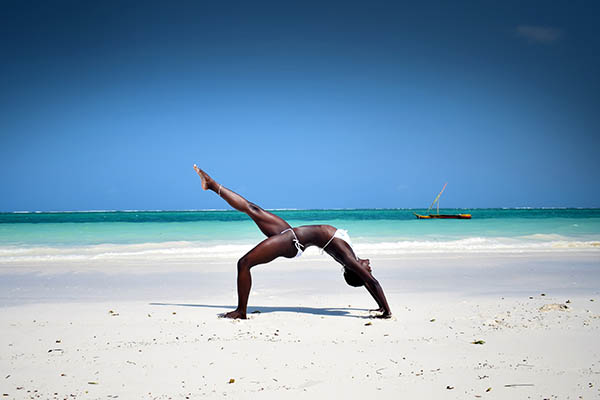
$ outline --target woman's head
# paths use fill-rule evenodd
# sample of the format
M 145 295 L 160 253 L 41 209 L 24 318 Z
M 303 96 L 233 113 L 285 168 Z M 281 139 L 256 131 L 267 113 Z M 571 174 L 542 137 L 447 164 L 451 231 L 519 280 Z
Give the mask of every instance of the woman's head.
M 348 285 L 349 285 L 353 287 L 359 287 L 364 286 L 364 281 L 355 273 L 347 268 L 344 268 L 344 275 L 343 273 L 344 278 Z

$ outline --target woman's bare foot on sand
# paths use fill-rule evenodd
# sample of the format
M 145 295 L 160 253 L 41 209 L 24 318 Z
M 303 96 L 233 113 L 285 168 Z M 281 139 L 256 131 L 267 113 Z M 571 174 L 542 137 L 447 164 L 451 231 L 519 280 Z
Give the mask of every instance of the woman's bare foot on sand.
M 238 310 L 236 310 L 223 314 L 222 314 L 218 316 L 222 318 L 239 319 L 246 319 L 246 314 L 244 313 L 239 312 Z
M 213 185 L 214 187 L 214 180 L 205 172 L 201 169 L 195 164 L 194 163 L 194 168 L 197 173 L 200 177 L 201 179 L 201 183 L 203 190 L 213 189 L 212 188 Z
M 371 315 L 371 318 L 377 318 L 386 319 L 391 318 L 392 314 L 388 311 L 386 311 L 383 307 L 379 307 L 381 308 L 369 310 L 369 312 L 370 314 L 375 313 L 379 313 L 376 315 Z

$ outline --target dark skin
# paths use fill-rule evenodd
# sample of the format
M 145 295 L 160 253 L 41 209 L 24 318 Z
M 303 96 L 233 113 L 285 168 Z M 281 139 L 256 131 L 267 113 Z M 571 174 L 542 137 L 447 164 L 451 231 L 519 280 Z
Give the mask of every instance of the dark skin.
M 256 265 L 268 263 L 279 257 L 294 258 L 298 252 L 294 244 L 292 231 L 281 233 L 291 227 L 285 220 L 248 201 L 243 197 L 219 184 L 201 169 L 194 165 L 195 170 L 202 180 L 202 188 L 217 193 L 233 208 L 247 214 L 257 225 L 257 227 L 268 237 L 241 258 L 237 264 L 237 281 L 238 303 L 236 310 L 223 314 L 225 318 L 246 319 L 248 297 L 252 283 L 250 269 Z M 369 260 L 357 258 L 351 247 L 344 241 L 336 237 L 325 247 L 325 251 L 346 268 L 358 275 L 363 282 L 365 287 L 377 303 L 379 308 L 373 311 L 379 312 L 376 318 L 391 318 L 391 312 L 384 293 L 379 283 L 373 276 Z M 329 225 L 305 225 L 293 229 L 304 250 L 311 246 L 317 246 L 323 248 L 336 232 L 336 228 Z

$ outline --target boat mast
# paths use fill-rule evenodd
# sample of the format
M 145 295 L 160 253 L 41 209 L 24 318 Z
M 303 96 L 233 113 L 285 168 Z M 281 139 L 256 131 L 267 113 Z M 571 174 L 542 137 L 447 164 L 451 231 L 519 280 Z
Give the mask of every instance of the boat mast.
M 445 183 L 442 189 L 436 197 L 429 208 L 428 209 L 428 213 L 432 208 L 437 202 L 437 213 L 439 216 L 439 199 L 444 190 L 445 190 L 447 183 Z

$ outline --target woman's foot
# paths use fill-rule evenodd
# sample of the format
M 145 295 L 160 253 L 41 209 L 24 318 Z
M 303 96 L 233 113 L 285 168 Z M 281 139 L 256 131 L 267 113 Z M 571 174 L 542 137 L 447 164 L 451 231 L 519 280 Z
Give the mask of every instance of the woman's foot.
M 392 315 L 390 311 L 382 307 L 381 307 L 377 309 L 369 310 L 369 314 L 376 313 L 376 315 L 372 315 L 371 317 L 373 318 L 388 319 L 392 317 Z
M 196 172 L 200 177 L 201 179 L 201 183 L 203 190 L 213 189 L 214 184 L 214 180 L 205 172 L 199 168 L 196 164 L 194 164 L 194 168 Z
M 222 314 L 218 316 L 224 318 L 237 319 L 246 319 L 246 314 L 244 313 L 239 312 L 238 310 L 236 310 L 223 314 Z

